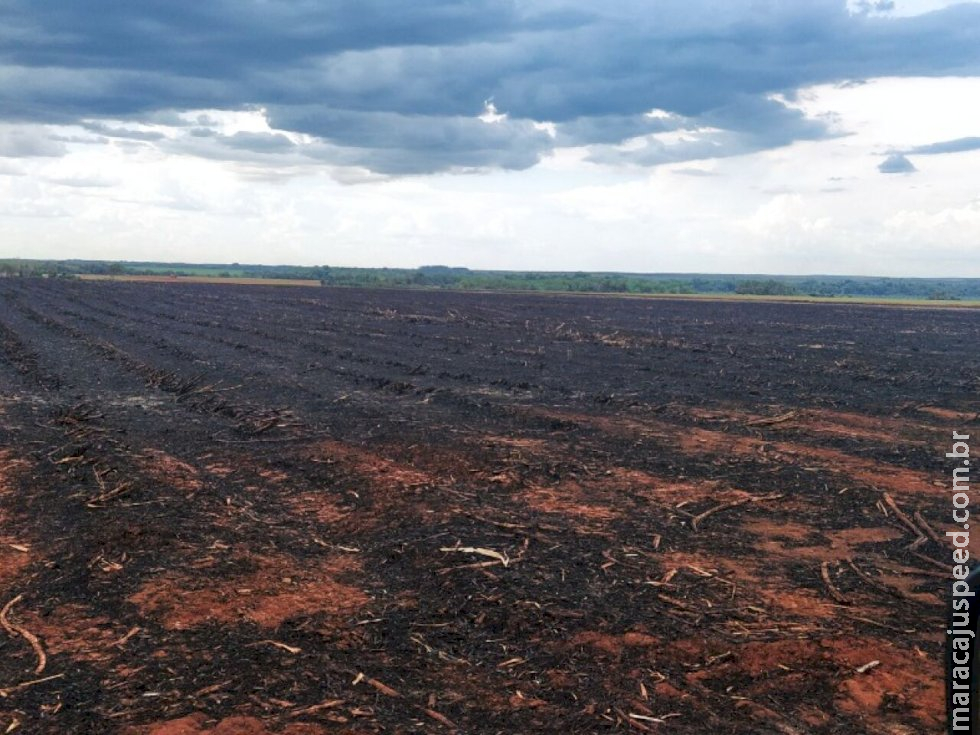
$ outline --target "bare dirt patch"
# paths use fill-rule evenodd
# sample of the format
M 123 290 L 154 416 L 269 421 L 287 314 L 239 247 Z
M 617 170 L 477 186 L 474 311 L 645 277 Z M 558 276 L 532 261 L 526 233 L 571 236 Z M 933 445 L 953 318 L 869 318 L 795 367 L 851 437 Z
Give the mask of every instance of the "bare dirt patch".
M 10 451 L 0 449 L 0 587 L 5 588 L 15 580 L 20 572 L 32 562 L 35 557 L 24 529 L 19 530 L 10 515 L 2 506 L 2 502 L 9 497 L 18 476 L 29 468 L 30 464 L 24 460 L 16 459 Z
M 330 620 L 341 621 L 368 603 L 370 599 L 365 592 L 338 579 L 358 570 L 358 562 L 350 555 L 335 557 L 300 567 L 290 558 L 249 555 L 248 560 L 257 567 L 253 572 L 216 581 L 208 579 L 205 566 L 199 575 L 192 576 L 167 574 L 149 582 L 127 599 L 139 607 L 142 614 L 160 619 L 165 628 L 177 630 L 190 628 L 210 622 L 228 624 L 251 622 L 261 627 L 272 629 L 291 618 L 321 615 Z
M 322 735 L 328 732 L 323 726 L 311 723 L 292 723 L 280 726 L 266 723 L 256 717 L 240 716 L 229 717 L 217 721 L 199 713 L 170 721 L 127 728 L 122 735 Z M 342 730 L 330 730 L 338 735 L 357 735 L 357 731 L 346 728 Z
M 897 528 L 885 527 L 850 528 L 833 531 L 824 530 L 820 531 L 804 525 L 792 523 L 775 523 L 765 519 L 754 519 L 743 524 L 743 528 L 761 539 L 757 546 L 763 554 L 788 559 L 809 559 L 817 561 L 831 561 L 849 558 L 855 555 L 873 550 L 874 545 L 902 538 L 904 534 Z M 811 543 L 814 539 L 822 542 L 817 544 Z
M 522 494 L 527 505 L 540 512 L 558 514 L 601 523 L 620 517 L 621 513 L 608 505 L 589 502 L 582 486 L 574 482 L 567 482 L 555 487 L 531 487 Z
M 185 493 L 193 493 L 201 490 L 202 484 L 198 470 L 194 466 L 180 460 L 164 451 L 154 449 L 147 450 L 137 458 L 137 463 L 146 475 L 158 483 Z
M 880 641 L 872 639 L 844 641 L 834 639 L 822 641 L 822 645 L 835 663 L 840 667 L 842 678 L 835 701 L 842 710 L 855 713 L 871 721 L 883 715 L 885 720 L 900 721 L 906 714 L 928 731 L 939 731 L 945 720 L 945 700 L 943 680 L 938 662 L 921 650 L 906 650 L 897 646 L 882 646 Z M 863 675 L 853 672 L 856 668 L 877 659 L 882 664 Z
M 346 521 L 350 519 L 351 512 L 343 507 L 337 499 L 332 497 L 327 490 L 303 492 L 288 499 L 288 503 L 293 512 L 305 516 L 313 517 L 318 522 L 334 529 L 338 528 Z
M 608 471 L 607 475 L 597 482 L 598 486 L 613 492 L 631 491 L 657 504 L 672 505 L 696 502 L 710 498 L 718 499 L 724 496 L 725 490 L 722 482 L 713 480 L 705 480 L 698 482 L 681 482 L 633 469 L 615 467 Z M 610 495 L 615 500 L 615 494 Z
M 976 422 L 980 413 L 933 406 L 918 406 L 918 411 L 943 420 L 947 422 L 952 421 L 962 424 L 970 422 Z
M 41 614 L 35 610 L 25 610 L 22 616 L 26 627 L 38 636 L 49 655 L 65 654 L 74 661 L 87 662 L 107 662 L 119 653 L 118 646 L 127 633 L 126 629 L 108 618 L 97 614 L 89 607 L 77 603 L 57 607 L 47 614 Z
M 585 631 L 576 634 L 570 638 L 567 644 L 570 647 L 587 647 L 591 652 L 616 657 L 620 657 L 625 649 L 647 649 L 657 647 L 662 647 L 664 643 L 661 639 L 639 631 L 620 634 L 610 634 L 593 631 Z
M 396 488 L 430 484 L 433 478 L 418 469 L 402 465 L 393 460 L 385 458 L 372 451 L 342 442 L 332 440 L 319 443 L 311 455 L 314 461 L 340 464 L 342 468 L 348 469 L 370 480 L 377 485 Z
M 911 429 L 918 429 L 905 420 L 889 417 L 869 416 L 857 413 L 824 409 L 810 409 L 804 413 L 800 423 L 803 429 L 808 433 L 825 434 L 861 439 L 865 441 L 891 444 L 902 442 L 912 445 L 923 444 L 923 441 L 909 436 Z
M 30 547 L 16 540 L 16 537 L 6 534 L 0 534 L 0 586 L 7 588 L 32 561 Z M 0 512 L 0 523 L 5 522 L 2 514 Z

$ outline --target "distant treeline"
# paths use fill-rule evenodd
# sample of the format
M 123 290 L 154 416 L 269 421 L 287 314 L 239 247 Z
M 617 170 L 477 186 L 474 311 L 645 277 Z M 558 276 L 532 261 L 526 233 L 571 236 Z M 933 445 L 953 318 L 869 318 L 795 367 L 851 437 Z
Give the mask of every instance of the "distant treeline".
M 581 272 L 484 271 L 438 265 L 423 266 L 415 269 L 389 268 L 357 268 L 322 266 L 278 266 L 238 264 L 191 264 L 140 262 L 0 260 L 0 277 L 71 277 L 86 274 L 111 275 L 184 275 L 234 278 L 315 279 L 328 286 L 567 292 L 594 292 L 636 294 L 742 294 L 784 296 L 843 297 L 849 296 L 906 299 L 961 300 L 980 300 L 980 279 L 932 278 L 891 278 L 879 277 L 605 273 Z

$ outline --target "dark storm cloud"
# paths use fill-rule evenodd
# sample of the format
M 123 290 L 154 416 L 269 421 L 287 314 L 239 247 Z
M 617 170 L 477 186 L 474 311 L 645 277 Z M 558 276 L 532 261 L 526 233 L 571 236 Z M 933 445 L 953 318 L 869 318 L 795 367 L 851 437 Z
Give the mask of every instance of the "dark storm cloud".
M 196 109 L 266 109 L 273 127 L 320 137 L 316 155 L 378 171 L 404 173 L 475 167 L 526 168 L 556 145 L 596 145 L 595 160 L 627 159 L 643 165 L 764 149 L 827 134 L 823 127 L 766 98 L 774 92 L 790 97 L 800 86 L 888 75 L 976 74 L 980 69 L 980 7 L 972 3 L 913 18 L 888 18 L 888 2 L 868 2 L 851 14 L 843 0 L 661 0 L 621 0 L 607 5 L 577 0 L 451 0 L 217 1 L 155 0 L 131 3 L 7 0 L 0 7 L 0 112 L 5 120 L 61 123 L 110 118 L 145 122 Z M 673 129 L 720 127 L 712 139 L 659 150 L 654 142 L 634 156 L 607 148 L 624 140 Z M 283 141 L 240 140 L 222 146 L 270 153 L 269 142 L 290 155 Z M 477 119 L 490 98 L 507 119 L 490 124 Z M 553 138 L 531 121 L 555 123 Z M 645 116 L 654 107 L 672 114 L 668 117 Z
M 895 153 L 890 155 L 878 166 L 878 170 L 882 173 L 887 174 L 912 173 L 917 170 L 910 160 L 900 153 Z
M 387 112 L 341 111 L 316 107 L 289 107 L 272 111 L 270 119 L 273 126 L 312 133 L 332 145 L 313 154 L 345 164 L 362 166 L 377 172 L 394 174 L 427 173 L 456 167 L 469 168 L 496 166 L 507 169 L 524 169 L 533 166 L 552 145 L 551 136 L 529 121 L 504 119 L 491 123 L 475 117 L 411 115 Z

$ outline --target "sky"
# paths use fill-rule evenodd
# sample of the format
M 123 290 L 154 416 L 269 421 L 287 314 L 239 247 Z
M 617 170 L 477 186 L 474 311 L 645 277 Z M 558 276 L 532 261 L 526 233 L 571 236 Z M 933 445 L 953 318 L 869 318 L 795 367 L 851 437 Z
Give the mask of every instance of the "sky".
M 403 267 L 438 264 L 495 269 L 980 277 L 980 3 L 933 0 L 419 0 L 143 0 L 139 3 L 0 0 L 0 257 Z

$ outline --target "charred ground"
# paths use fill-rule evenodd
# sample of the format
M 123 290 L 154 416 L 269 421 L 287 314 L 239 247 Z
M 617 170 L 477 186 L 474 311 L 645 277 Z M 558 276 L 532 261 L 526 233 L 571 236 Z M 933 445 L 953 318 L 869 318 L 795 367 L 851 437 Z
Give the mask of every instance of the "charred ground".
M 23 732 L 150 735 L 376 733 L 939 733 L 943 716 L 941 659 L 947 551 L 938 541 L 949 513 L 942 458 L 951 430 L 977 432 L 980 314 L 970 311 L 315 289 L 26 281 L 0 283 L 0 606 L 0 731 L 17 722 Z

